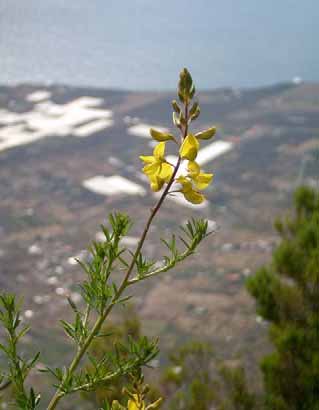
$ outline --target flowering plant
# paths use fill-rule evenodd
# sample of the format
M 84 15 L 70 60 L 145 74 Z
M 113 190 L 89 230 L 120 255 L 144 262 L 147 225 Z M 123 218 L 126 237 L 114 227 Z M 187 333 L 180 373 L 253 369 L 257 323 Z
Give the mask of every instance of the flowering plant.
M 184 69 L 180 75 L 179 87 L 178 94 L 180 101 L 183 105 L 183 110 L 175 99 L 172 103 L 173 109 L 173 120 L 175 125 L 181 131 L 180 140 L 170 134 L 150 129 L 150 134 L 153 139 L 159 142 L 154 149 L 152 156 L 140 156 L 140 159 L 146 164 L 142 170 L 149 179 L 151 188 L 155 192 L 161 190 L 166 184 L 165 195 L 170 193 L 170 189 L 174 183 L 180 186 L 174 192 L 181 192 L 186 200 L 194 204 L 201 204 L 205 199 L 204 195 L 200 192 L 208 187 L 213 178 L 213 174 L 203 173 L 200 168 L 196 160 L 197 155 L 200 147 L 200 140 L 207 140 L 213 137 L 216 131 L 215 126 L 204 131 L 195 134 L 189 133 L 189 126 L 191 122 L 198 118 L 200 111 L 198 102 L 191 103 L 195 93 L 195 87 L 191 76 L 187 69 Z M 177 163 L 173 166 L 165 157 L 165 149 L 167 141 L 171 141 L 177 145 L 179 149 L 179 153 Z M 179 169 L 183 160 L 187 161 L 187 175 L 178 175 Z
M 215 133 L 215 127 L 195 134 L 189 133 L 189 126 L 200 114 L 199 104 L 192 101 L 196 91 L 190 74 L 185 68 L 180 75 L 178 94 L 182 109 L 177 102 L 173 101 L 173 120 L 180 133 L 180 138 L 153 129 L 149 130 L 152 138 L 158 142 L 151 156 L 140 156 L 144 164 L 143 172 L 148 177 L 152 191 L 162 191 L 146 222 L 135 251 L 131 253 L 120 243 L 130 229 L 132 222 L 126 214 L 114 213 L 109 216 L 108 226 L 102 226 L 104 237 L 103 242 L 93 242 L 89 249 L 90 257 L 88 262 L 78 261 L 86 277 L 81 286 L 82 302 L 79 307 L 71 298 L 67 299 L 74 314 L 73 322 L 61 321 L 64 331 L 74 344 L 74 357 L 69 365 L 61 368 L 46 368 L 40 370 L 51 375 L 55 380 L 54 384 L 56 391 L 46 408 L 48 410 L 56 409 L 61 400 L 67 396 L 79 392 L 94 391 L 97 387 L 106 386 L 121 375 L 130 375 L 133 384 L 122 393 L 127 399 L 126 407 L 115 401 L 111 404 L 112 410 L 154 410 L 161 404 L 161 398 L 147 405 L 145 399 L 148 389 L 143 380 L 142 367 L 148 364 L 158 354 L 157 342 L 144 337 L 137 341 L 130 339 L 128 345 L 116 344 L 113 351 L 97 362 L 88 352 L 92 341 L 101 334 L 105 322 L 114 307 L 127 301 L 132 296 L 123 294 L 128 288 L 137 283 L 169 270 L 192 254 L 201 242 L 209 234 L 207 221 L 191 219 L 181 230 L 180 239 L 183 249 L 179 249 L 175 234 L 169 239 L 162 240 L 168 251 L 162 263 L 149 260 L 143 255 L 142 250 L 152 223 L 167 196 L 175 192 L 181 192 L 186 200 L 194 204 L 201 204 L 205 198 L 201 191 L 208 187 L 214 175 L 202 172 L 196 160 L 201 140 L 210 139 Z M 12 385 L 15 409 L 32 410 L 39 408 L 41 397 L 33 388 L 26 387 L 26 381 L 32 369 L 36 366 L 40 353 L 36 354 L 33 358 L 27 359 L 18 353 L 20 341 L 30 329 L 21 323 L 19 304 L 13 294 L 1 293 L 0 298 L 0 321 L 6 331 L 5 342 L 0 347 L 8 362 L 7 370 L 1 372 L 1 381 L 0 390 Z M 165 149 L 168 142 L 176 144 L 178 148 L 178 157 L 175 164 L 170 163 L 165 156 Z M 124 271 L 119 284 L 114 281 L 112 275 L 115 270 Z M 187 160 L 186 174 L 181 173 L 181 164 Z M 88 361 L 92 371 L 86 372 Z M 110 405 L 106 402 L 103 409 L 108 409 Z

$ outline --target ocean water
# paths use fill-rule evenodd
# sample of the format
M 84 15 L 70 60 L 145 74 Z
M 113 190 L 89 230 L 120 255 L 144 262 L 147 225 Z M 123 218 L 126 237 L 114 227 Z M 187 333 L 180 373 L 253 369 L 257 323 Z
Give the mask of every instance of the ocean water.
M 319 82 L 319 53 L 317 40 L 319 36 L 319 0 L 313 0 L 219 0 L 55 0 L 0 0 L 0 84 L 33 83 L 55 83 L 140 90 L 152 89 L 159 90 L 175 88 L 179 70 L 184 66 L 190 69 L 199 88 L 212 88 L 224 86 L 251 87 L 288 81 L 297 76 L 307 81 Z

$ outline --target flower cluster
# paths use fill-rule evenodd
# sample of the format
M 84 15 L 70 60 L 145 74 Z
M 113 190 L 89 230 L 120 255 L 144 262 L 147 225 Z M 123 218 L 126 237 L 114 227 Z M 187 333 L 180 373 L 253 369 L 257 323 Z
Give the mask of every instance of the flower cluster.
M 123 406 L 116 399 L 112 403 L 111 410 L 158 410 L 162 404 L 163 400 L 161 397 L 147 405 L 145 400 L 148 393 L 150 389 L 148 385 L 144 383 L 144 376 L 140 373 L 139 377 L 135 379 L 130 390 L 126 387 L 123 388 L 123 394 L 129 397 L 127 403 L 127 407 Z M 134 377 L 134 376 L 131 375 L 129 376 Z
M 200 204 L 206 199 L 201 191 L 205 190 L 213 180 L 213 174 L 205 173 L 201 171 L 199 164 L 195 161 L 199 151 L 200 145 L 200 140 L 207 140 L 215 136 L 216 130 L 215 126 L 204 131 L 193 134 L 188 132 L 189 124 L 197 118 L 200 113 L 199 105 L 196 101 L 190 109 L 190 102 L 193 98 L 195 93 L 195 88 L 190 74 L 185 68 L 180 75 L 178 94 L 180 101 L 184 106 L 184 110 L 182 110 L 176 100 L 172 101 L 173 111 L 173 119 L 174 123 L 180 131 L 181 137 L 179 141 L 171 134 L 158 131 L 151 128 L 150 133 L 151 137 L 159 143 L 154 149 L 152 156 L 140 156 L 140 158 L 145 164 L 142 170 L 149 180 L 151 189 L 156 192 L 161 190 L 166 183 L 169 190 L 174 183 L 178 186 L 171 192 L 179 192 L 183 194 L 185 199 L 194 204 Z M 171 164 L 165 159 L 166 142 L 171 141 L 179 146 L 179 159 L 176 165 Z M 188 161 L 187 166 L 187 174 L 177 176 L 178 169 L 182 161 Z

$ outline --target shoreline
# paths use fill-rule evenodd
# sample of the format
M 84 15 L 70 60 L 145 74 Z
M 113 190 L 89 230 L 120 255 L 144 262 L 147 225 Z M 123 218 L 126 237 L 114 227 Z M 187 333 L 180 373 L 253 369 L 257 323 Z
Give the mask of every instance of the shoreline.
M 73 90 L 99 92 L 129 93 L 140 94 L 169 94 L 176 93 L 176 89 L 159 89 L 153 88 L 139 89 L 133 89 L 122 87 L 108 87 L 91 85 L 71 84 L 56 82 L 22 82 L 2 83 L 0 80 L 0 89 L 10 89 L 23 88 L 38 89 L 36 88 L 52 89 L 57 88 Z M 292 79 L 289 80 L 266 84 L 263 84 L 255 86 L 236 86 L 228 85 L 209 88 L 197 88 L 197 94 L 205 93 L 229 91 L 231 90 L 236 91 L 236 90 L 244 92 L 261 90 L 259 91 L 265 91 L 269 89 L 280 88 L 290 86 L 308 85 L 309 86 L 318 86 L 319 82 L 307 81 L 300 79 Z

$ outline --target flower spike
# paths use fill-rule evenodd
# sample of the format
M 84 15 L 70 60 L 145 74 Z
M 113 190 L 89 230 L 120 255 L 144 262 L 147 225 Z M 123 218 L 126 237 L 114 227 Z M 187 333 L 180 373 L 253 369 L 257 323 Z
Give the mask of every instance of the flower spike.
M 175 100 L 172 101 L 173 114 L 173 122 L 181 132 L 181 140 L 180 144 L 172 134 L 150 128 L 150 134 L 153 139 L 159 142 L 153 150 L 153 155 L 149 156 L 140 156 L 140 159 L 144 162 L 143 173 L 148 177 L 151 189 L 155 192 L 159 191 L 167 184 L 180 183 L 180 188 L 176 191 L 182 193 L 185 199 L 194 204 L 200 204 L 205 200 L 205 196 L 199 191 L 205 190 L 211 183 L 213 178 L 213 174 L 202 172 L 199 165 L 196 160 L 200 147 L 200 140 L 207 140 L 213 137 L 216 132 L 216 128 L 212 127 L 200 132 L 193 134 L 189 132 L 189 127 L 192 121 L 199 117 L 200 109 L 198 101 L 192 101 L 195 93 L 195 87 L 191 75 L 187 69 L 183 69 L 180 74 L 180 78 L 178 88 L 179 103 Z M 175 167 L 166 161 L 165 154 L 166 142 L 172 140 L 179 145 L 179 159 Z M 177 172 L 176 166 L 178 168 L 184 159 L 188 161 L 186 175 L 180 175 L 173 179 Z M 169 193 L 176 192 L 174 190 Z

